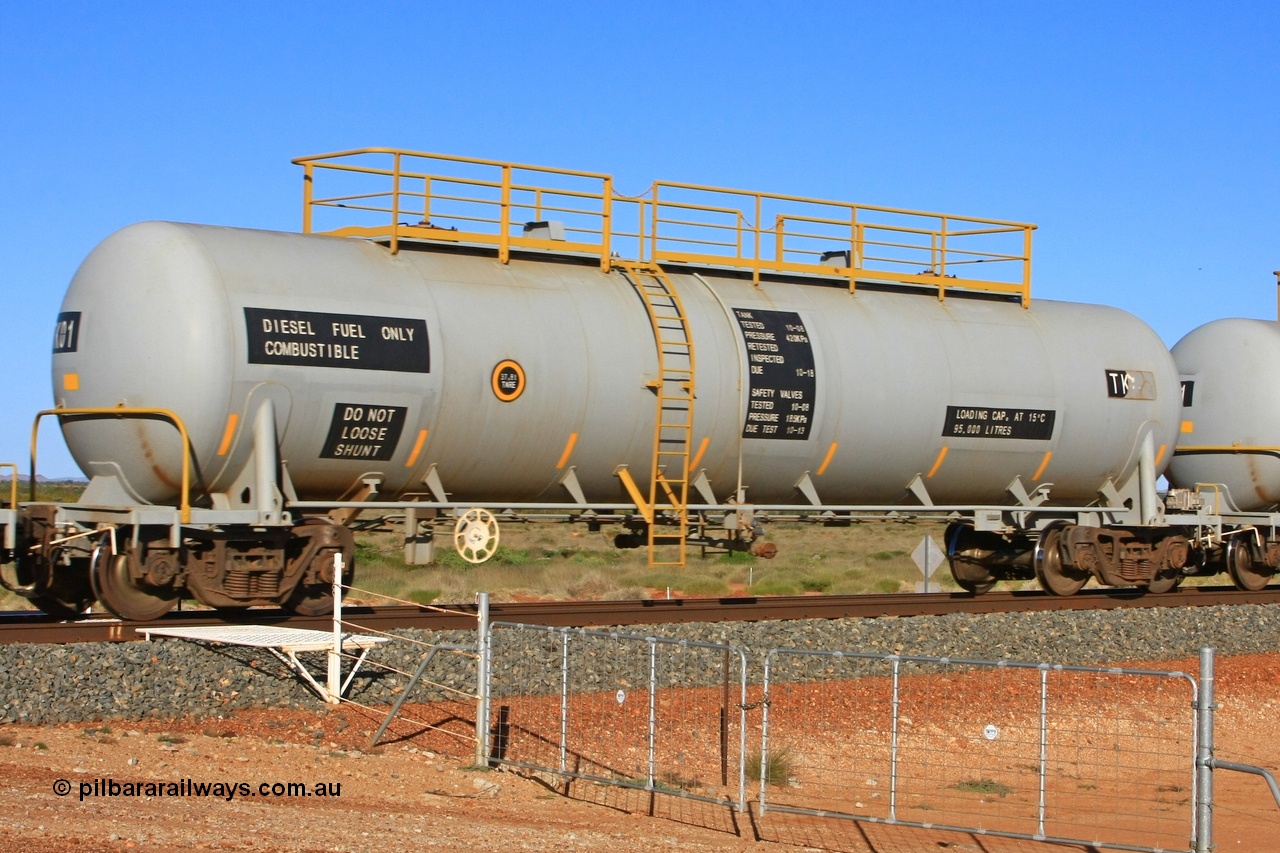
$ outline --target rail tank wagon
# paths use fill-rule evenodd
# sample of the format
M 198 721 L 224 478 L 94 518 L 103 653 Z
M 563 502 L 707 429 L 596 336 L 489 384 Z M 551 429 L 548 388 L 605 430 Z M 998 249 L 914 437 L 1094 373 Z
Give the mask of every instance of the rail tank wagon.
M 1182 382 L 1183 418 L 1179 442 L 1167 476 L 1172 486 L 1199 493 L 1214 513 L 1272 513 L 1280 506 L 1280 398 L 1261 377 L 1275 376 L 1280 367 L 1280 323 L 1255 319 L 1231 318 L 1212 321 L 1189 332 L 1171 350 Z M 1211 559 L 1223 564 L 1235 583 L 1245 589 L 1262 589 L 1280 566 L 1280 543 L 1273 524 L 1248 525 L 1212 553 Z
M 531 501 L 558 496 L 565 448 L 588 503 L 626 499 L 616 468 L 647 469 L 654 427 L 653 382 L 659 376 L 650 321 L 627 276 L 580 264 L 405 251 L 395 256 L 366 241 L 167 223 L 143 223 L 114 234 L 93 252 L 73 281 L 62 310 L 80 325 L 75 349 L 54 356 L 58 403 L 71 407 L 163 407 L 182 413 L 199 468 L 198 496 L 226 493 L 243 467 L 256 408 L 269 400 L 290 481 L 299 498 L 334 499 L 376 476 L 384 497 L 418 491 L 432 466 L 455 499 L 478 502 Z M 1108 479 L 1119 482 L 1134 468 L 1146 433 L 1168 447 L 1177 436 L 1177 395 L 1127 401 L 1107 397 L 1105 375 L 1112 364 L 1176 389 L 1174 369 L 1164 346 L 1145 323 L 1115 308 L 1039 300 L 1027 310 L 1009 302 L 865 292 L 852 299 L 845 288 L 744 281 L 708 271 L 668 273 L 681 297 L 699 357 L 693 434 L 707 478 L 727 499 L 736 485 L 739 453 L 750 498 L 755 503 L 790 503 L 800 477 L 826 467 L 813 481 L 825 503 L 871 505 L 901 502 L 912 479 L 921 472 L 936 503 L 998 503 L 1012 479 L 1052 482 L 1054 500 L 1088 503 Z M 95 420 L 65 425 L 68 447 L 87 474 L 111 474 L 145 502 L 173 501 L 181 478 L 181 448 L 171 427 L 157 423 Z M 501 364 L 519 371 L 512 394 L 494 390 Z
M 74 555 L 50 545 L 68 529 L 53 508 L 30 513 L 23 534 L 45 558 L 25 570 L 26 594 L 43 603 L 76 608 L 94 596 L 128 619 L 160 613 L 182 589 L 220 608 L 284 602 L 304 612 L 325 608 L 330 554 L 352 549 L 348 522 L 361 501 L 408 510 L 569 506 L 623 522 L 639 541 L 687 540 L 697 519 L 727 510 L 730 543 L 750 542 L 756 528 L 743 508 L 806 509 L 837 520 L 857 507 L 923 507 L 959 518 L 948 535 L 953 571 L 968 589 L 985 589 L 998 578 L 1040 576 L 1056 592 L 1072 592 L 1091 574 L 1106 582 L 1150 583 L 1186 558 L 1174 536 L 1134 532 L 1162 514 L 1153 485 L 1179 432 L 1178 376 L 1167 349 L 1147 324 L 1116 308 L 1043 300 L 1030 303 L 1024 287 L 971 288 L 944 265 L 964 231 L 934 233 L 925 270 L 896 273 L 874 268 L 875 242 L 860 222 L 843 250 L 788 263 L 784 214 L 766 229 L 758 216 L 725 257 L 661 250 L 658 184 L 640 210 L 636 263 L 616 258 L 608 180 L 596 242 L 570 236 L 540 208 L 522 225 L 505 165 L 494 233 L 444 227 L 430 174 L 416 197 L 424 210 L 416 227 L 399 222 L 409 200 L 391 192 L 391 226 L 295 234 L 162 222 L 135 224 L 108 237 L 82 264 L 63 302 L 53 354 L 54 393 L 67 446 L 90 480 L 76 525 L 114 531 L 111 540 L 86 535 Z M 1055 506 L 1103 509 L 1066 515 L 1046 552 L 1029 512 Z M 1119 557 L 1075 558 L 1107 548 L 1143 551 L 1146 573 L 1118 575 Z M 148 524 L 147 507 L 180 507 L 183 522 Z M 778 247 L 769 257 L 760 247 L 765 230 Z M 975 522 L 965 512 L 997 506 Z

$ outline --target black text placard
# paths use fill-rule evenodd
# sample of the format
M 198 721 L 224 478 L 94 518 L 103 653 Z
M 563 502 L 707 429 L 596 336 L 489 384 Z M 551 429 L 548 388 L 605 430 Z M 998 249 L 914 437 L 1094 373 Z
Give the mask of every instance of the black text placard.
M 949 437 L 1047 440 L 1052 438 L 1056 412 L 1052 410 L 1026 409 L 997 407 L 976 407 L 948 406 L 942 436 Z
M 743 437 L 791 440 L 803 440 L 809 437 L 815 414 L 817 385 L 814 354 L 808 333 L 798 313 L 793 312 L 737 308 L 733 310 L 746 345 L 749 383 Z
M 426 324 L 423 319 L 323 313 L 244 307 L 249 361 L 256 364 L 276 364 L 424 373 L 429 373 L 430 363 Z
M 334 408 L 330 429 L 319 457 L 330 459 L 351 459 L 388 460 L 392 458 L 405 424 L 407 411 L 406 407 L 351 403 L 337 403 Z

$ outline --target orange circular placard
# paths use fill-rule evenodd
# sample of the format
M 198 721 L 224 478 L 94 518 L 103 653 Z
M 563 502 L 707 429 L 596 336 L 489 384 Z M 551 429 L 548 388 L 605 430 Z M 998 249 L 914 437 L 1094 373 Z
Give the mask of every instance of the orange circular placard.
M 515 361 L 507 359 L 502 361 L 496 365 L 493 371 L 491 381 L 492 390 L 497 398 L 505 403 L 515 400 L 523 393 L 525 386 L 525 374 L 522 367 Z

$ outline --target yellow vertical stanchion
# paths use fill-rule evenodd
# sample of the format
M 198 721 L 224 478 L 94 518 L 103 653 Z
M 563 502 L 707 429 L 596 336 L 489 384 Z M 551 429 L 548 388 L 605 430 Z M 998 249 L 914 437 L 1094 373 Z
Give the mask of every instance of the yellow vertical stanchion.
M 657 245 L 658 241 L 659 199 L 658 183 L 654 182 L 652 186 L 652 201 L 650 233 L 651 246 L 648 261 L 657 263 L 658 259 Z
M 760 267 L 761 233 L 762 198 L 759 194 L 755 194 L 755 207 L 753 228 L 754 232 L 753 273 L 753 285 L 758 287 L 760 283 Z
M 502 170 L 502 177 L 500 207 L 499 261 L 504 264 L 509 263 L 510 251 L 510 203 L 511 181 L 511 169 L 510 165 L 503 165 Z
M 302 228 L 303 233 L 312 233 L 312 210 L 314 174 L 314 166 L 308 162 L 304 167 L 303 207 Z
M 1031 268 L 1032 228 L 1027 226 L 1024 230 L 1023 268 L 1022 301 L 1022 307 L 1027 308 L 1030 302 Z
M 855 270 L 859 268 L 864 250 L 862 244 L 862 227 L 857 220 L 857 206 L 850 206 L 850 215 L 851 237 L 849 265 L 849 290 L 852 295 L 856 290 L 856 275 Z
M 601 271 L 607 273 L 611 270 L 611 231 L 613 186 L 611 178 L 603 178 L 602 199 L 601 247 Z
M 390 245 L 390 250 L 392 254 L 398 253 L 399 204 L 400 198 L 401 163 L 401 152 L 396 152 L 393 157 L 392 193 L 391 210 L 392 215 Z

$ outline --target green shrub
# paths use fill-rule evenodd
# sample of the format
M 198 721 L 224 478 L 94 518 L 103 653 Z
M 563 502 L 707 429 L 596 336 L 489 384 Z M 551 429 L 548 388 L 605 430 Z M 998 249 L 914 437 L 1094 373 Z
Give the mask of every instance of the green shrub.
M 783 746 L 771 750 L 766 759 L 764 769 L 764 780 L 766 784 L 775 785 L 787 785 L 792 777 L 794 768 L 794 757 L 789 747 Z M 756 782 L 761 781 L 761 752 L 757 747 L 748 752 L 746 759 L 746 771 L 750 780 Z
M 729 590 L 728 586 L 724 581 L 714 578 L 707 578 L 691 577 L 686 579 L 681 583 L 672 587 L 692 596 L 722 596 L 727 594 Z
M 770 578 L 758 582 L 750 588 L 749 592 L 753 595 L 798 595 L 798 588 L 796 584 L 780 578 Z
M 831 576 L 824 574 L 818 574 L 812 576 L 801 578 L 799 583 L 802 590 L 806 592 L 826 592 L 833 586 L 834 580 Z
M 420 590 L 415 590 L 409 593 L 408 599 L 416 604 L 425 605 L 430 605 L 441 596 L 441 591 L 436 589 L 424 589 Z
M 950 787 L 955 790 L 986 795 L 997 795 L 1002 798 L 1013 792 L 1013 788 L 985 777 L 978 780 L 966 780 L 958 782 Z

